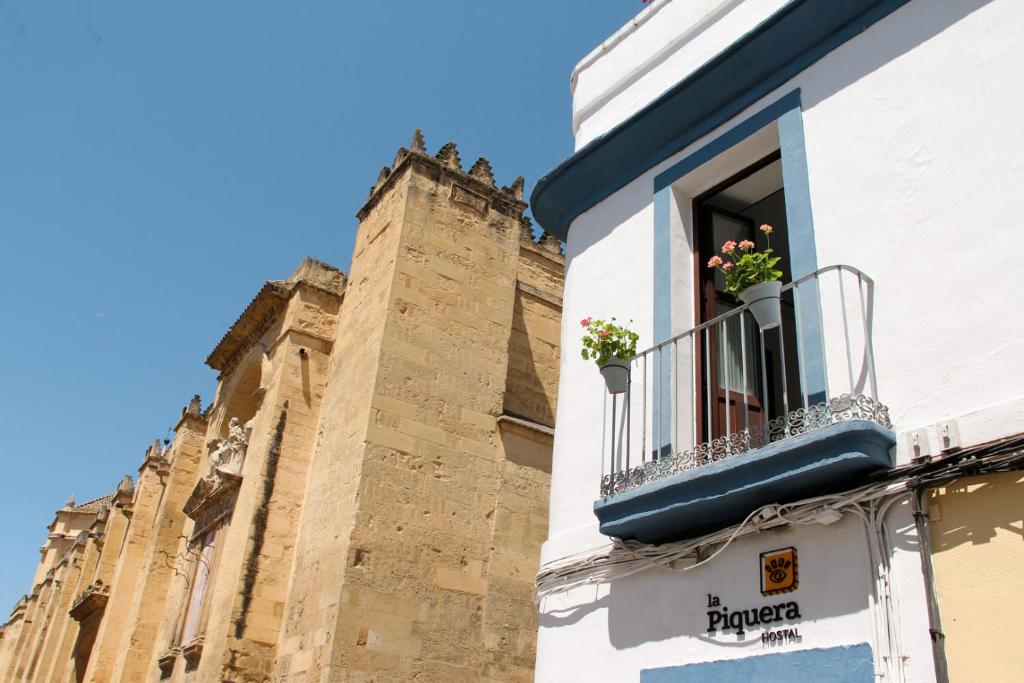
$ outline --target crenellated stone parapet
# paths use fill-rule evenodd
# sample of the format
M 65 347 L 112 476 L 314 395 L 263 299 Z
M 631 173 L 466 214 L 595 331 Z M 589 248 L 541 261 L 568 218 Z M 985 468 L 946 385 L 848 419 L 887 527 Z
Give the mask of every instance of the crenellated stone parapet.
M 209 418 L 208 411 L 203 410 L 201 397 L 199 394 L 195 394 L 186 406 L 182 408 L 180 417 L 173 430 L 177 432 L 187 427 L 195 431 L 204 431 Z
M 383 167 L 370 191 L 368 200 L 356 215 L 360 220 L 364 220 L 386 191 L 394 185 L 405 171 L 417 166 L 426 171 L 441 187 L 450 186 L 449 199 L 451 203 L 471 210 L 483 217 L 491 210 L 518 219 L 520 224 L 521 242 L 532 245 L 564 264 L 564 255 L 560 241 L 550 233 L 544 232 L 535 239 L 530 218 L 523 213 L 528 206 L 523 200 L 525 181 L 522 176 L 515 178 L 511 184 L 500 187 L 496 184 L 491 162 L 482 156 L 468 170 L 464 172 L 456 144 L 452 142 L 445 143 L 433 157 L 427 150 L 421 130 L 415 129 L 409 150 L 404 147 L 399 149 L 391 166 Z
M 362 221 L 378 202 L 383 194 L 397 182 L 398 178 L 409 169 L 417 166 L 436 179 L 441 186 L 451 186 L 450 201 L 469 207 L 484 216 L 489 209 L 513 217 L 520 217 L 527 206 L 522 200 L 524 181 L 519 177 L 509 186 L 497 187 L 491 164 L 486 158 L 480 157 L 468 171 L 464 171 L 456 144 L 452 142 L 445 143 L 433 157 L 428 152 L 420 129 L 416 129 L 409 149 L 403 147 L 399 149 L 391 166 L 383 168 L 371 189 L 369 199 L 355 215 Z
M 146 469 L 151 469 L 158 472 L 162 472 L 166 471 L 169 465 L 167 454 L 167 444 L 155 439 L 153 443 L 148 447 L 144 455 L 143 461 L 139 468 L 140 472 Z

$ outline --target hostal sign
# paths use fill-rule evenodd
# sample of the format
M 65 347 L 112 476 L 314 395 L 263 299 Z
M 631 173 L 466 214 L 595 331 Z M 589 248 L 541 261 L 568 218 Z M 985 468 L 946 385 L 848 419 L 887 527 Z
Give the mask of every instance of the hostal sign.
M 708 594 L 707 614 L 708 620 L 708 633 L 734 631 L 737 635 L 745 633 L 748 628 L 761 627 L 767 628 L 774 623 L 801 619 L 800 605 L 795 601 L 787 601 L 765 606 L 731 610 L 722 604 L 719 596 Z M 790 547 L 762 553 L 759 558 L 762 594 L 767 596 L 796 591 L 799 581 L 796 548 Z M 780 632 L 765 632 L 761 639 L 767 643 L 778 640 L 787 641 L 801 637 L 794 627 Z

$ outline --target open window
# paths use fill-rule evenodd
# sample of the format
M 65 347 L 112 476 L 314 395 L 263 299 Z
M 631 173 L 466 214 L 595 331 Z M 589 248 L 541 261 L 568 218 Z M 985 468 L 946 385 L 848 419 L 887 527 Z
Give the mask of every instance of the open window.
M 787 414 L 790 405 L 798 404 L 800 393 L 800 377 L 797 366 L 793 300 L 791 290 L 783 298 L 783 327 L 761 333 L 749 312 L 712 325 L 698 339 L 698 359 L 702 374 L 697 403 L 700 414 L 700 441 L 709 441 Z M 771 247 L 780 260 L 777 267 L 782 270 L 784 281 L 791 279 L 785 197 L 781 155 L 777 150 L 738 172 L 694 199 L 694 236 L 697 294 L 696 308 L 698 324 L 708 323 L 741 306 L 733 296 L 725 292 L 725 279 L 721 272 L 707 267 L 708 260 L 719 252 L 726 241 L 752 240 L 759 251 Z M 773 226 L 773 232 L 769 237 L 758 229 L 765 224 Z
M 741 521 L 760 505 L 785 502 L 846 487 L 871 473 L 891 466 L 894 438 L 887 408 L 878 400 L 871 340 L 874 283 L 868 275 L 851 265 L 818 266 L 799 105 L 782 99 L 659 173 L 654 179 L 653 344 L 632 358 L 630 379 L 624 394 L 606 396 L 601 421 L 601 497 L 594 506 L 602 534 L 654 544 L 691 537 Z M 725 276 L 707 266 L 726 241 L 750 240 L 759 251 L 771 246 L 783 280 L 770 296 L 743 305 L 725 290 Z M 750 308 L 757 305 L 764 328 L 756 322 Z M 773 228 L 770 238 L 758 229 L 766 223 Z

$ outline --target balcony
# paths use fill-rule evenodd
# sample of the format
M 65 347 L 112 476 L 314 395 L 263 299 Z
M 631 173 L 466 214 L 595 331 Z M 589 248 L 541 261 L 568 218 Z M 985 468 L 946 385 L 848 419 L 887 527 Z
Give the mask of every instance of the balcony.
M 874 284 L 870 278 L 851 266 L 828 266 L 782 287 L 782 325 L 761 331 L 746 306 L 739 306 L 639 354 L 632 361 L 629 387 L 623 395 L 605 395 L 603 401 L 601 486 L 595 510 L 603 534 L 655 544 L 692 537 L 740 522 L 759 507 L 856 487 L 874 472 L 891 467 L 895 439 L 886 406 L 879 401 L 871 339 Z

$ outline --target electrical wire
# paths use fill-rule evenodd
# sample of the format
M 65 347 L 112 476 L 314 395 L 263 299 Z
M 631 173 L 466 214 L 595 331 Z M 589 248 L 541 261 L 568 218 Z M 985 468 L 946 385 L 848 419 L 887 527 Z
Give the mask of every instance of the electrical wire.
M 715 559 L 738 538 L 777 527 L 834 523 L 844 511 L 859 514 L 868 526 L 875 524 L 876 515 L 862 513 L 863 509 L 903 495 L 920 486 L 935 487 L 963 477 L 992 472 L 1015 471 L 1024 468 L 1024 435 L 944 455 L 927 462 L 898 467 L 889 471 L 887 478 L 844 492 L 813 497 L 792 503 L 762 506 L 752 511 L 738 524 L 695 538 L 658 545 L 646 544 L 631 540 L 613 539 L 608 544 L 574 553 L 547 563 L 541 568 L 536 578 L 538 602 L 547 596 L 581 586 L 611 582 L 647 570 L 686 571 L 705 565 Z M 686 566 L 676 566 L 681 560 L 690 560 Z M 871 534 L 877 539 L 882 527 Z

